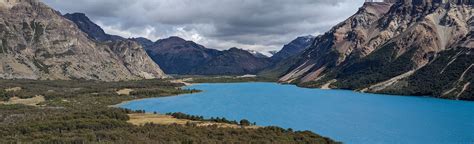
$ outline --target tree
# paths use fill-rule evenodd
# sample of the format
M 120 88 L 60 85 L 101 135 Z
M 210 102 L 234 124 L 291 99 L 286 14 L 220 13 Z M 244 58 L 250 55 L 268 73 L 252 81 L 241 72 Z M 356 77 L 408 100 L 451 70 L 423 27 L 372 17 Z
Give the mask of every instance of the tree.
M 0 90 L 0 101 L 5 101 L 9 100 L 9 97 L 4 90 Z
M 240 121 L 240 125 L 245 126 L 249 126 L 251 124 L 250 121 L 246 120 L 247 119 L 243 119 Z

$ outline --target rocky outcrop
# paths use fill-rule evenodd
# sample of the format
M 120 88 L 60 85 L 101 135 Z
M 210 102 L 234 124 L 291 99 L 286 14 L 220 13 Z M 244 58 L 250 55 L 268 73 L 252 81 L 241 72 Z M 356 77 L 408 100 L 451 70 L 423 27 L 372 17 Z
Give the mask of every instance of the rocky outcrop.
M 142 46 L 138 42 L 131 40 L 116 41 L 118 42 L 109 43 L 110 49 L 119 57 L 122 64 L 124 64 L 131 74 L 147 79 L 151 79 L 158 78 L 165 76 L 164 72 L 160 68 L 147 54 Z
M 298 83 L 303 86 L 312 87 L 328 86 L 332 88 L 353 89 L 371 92 L 377 92 L 397 94 L 424 95 L 455 99 L 465 99 L 474 100 L 473 94 L 468 92 L 471 88 L 472 79 L 467 78 L 462 73 L 469 75 L 471 71 L 469 59 L 474 59 L 471 54 L 473 5 L 450 3 L 436 3 L 426 0 L 414 0 L 412 1 L 400 1 L 396 3 L 385 3 L 381 2 L 367 3 L 354 15 L 345 21 L 332 28 L 329 32 L 317 37 L 313 45 L 306 51 L 292 59 L 288 69 L 280 75 L 280 82 Z M 452 74 L 450 79 L 444 79 L 443 82 L 437 81 L 432 81 L 427 85 L 423 85 L 427 90 L 421 90 L 421 86 L 410 90 L 406 89 L 423 82 L 428 79 L 437 79 L 436 76 L 445 76 L 430 73 L 440 70 L 434 70 L 434 68 L 447 67 L 444 72 Z M 464 61 L 458 63 L 453 57 L 457 52 Z M 441 90 L 433 85 L 445 85 Z M 446 62 L 451 58 L 452 63 Z M 461 90 L 465 91 L 457 96 Z M 451 88 L 456 90 L 448 92 Z
M 158 66 L 153 63 L 143 50 L 137 50 L 137 45 L 129 42 L 120 42 L 116 44 L 109 44 L 99 43 L 92 40 L 73 23 L 65 18 L 58 12 L 36 0 L 0 0 L 0 36 L 1 40 L 0 49 L 0 78 L 13 79 L 61 79 L 65 80 L 76 79 L 86 79 L 110 81 L 142 79 L 145 78 L 160 78 L 165 76 Z

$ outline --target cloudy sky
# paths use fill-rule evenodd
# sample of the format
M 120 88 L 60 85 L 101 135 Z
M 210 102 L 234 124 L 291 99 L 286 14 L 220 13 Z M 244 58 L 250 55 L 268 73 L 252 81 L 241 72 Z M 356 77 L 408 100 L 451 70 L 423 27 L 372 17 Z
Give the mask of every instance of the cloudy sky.
M 318 35 L 326 31 L 336 24 L 342 21 L 354 13 L 363 4 L 363 0 L 73 0 L 42 0 L 62 13 L 83 12 L 103 28 L 107 33 L 119 35 L 125 37 L 145 37 L 154 41 L 171 36 L 178 36 L 198 43 L 210 48 L 223 49 L 234 47 L 257 50 L 263 52 L 271 50 L 279 50 L 282 46 L 298 36 L 311 35 Z

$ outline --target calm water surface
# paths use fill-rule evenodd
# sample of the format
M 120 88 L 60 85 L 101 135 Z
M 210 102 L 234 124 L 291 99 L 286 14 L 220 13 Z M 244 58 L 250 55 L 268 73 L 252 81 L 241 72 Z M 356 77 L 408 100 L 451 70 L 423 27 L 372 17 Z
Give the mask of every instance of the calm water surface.
M 309 130 L 324 136 L 346 143 L 438 143 L 442 144 L 459 143 L 474 143 L 474 102 L 445 100 L 430 98 L 395 96 L 359 93 L 341 90 L 326 90 L 301 88 L 291 85 L 282 85 L 274 83 L 226 83 L 224 84 L 195 84 L 186 88 L 203 90 L 205 92 L 171 97 L 146 99 L 129 102 L 120 105 L 120 107 L 151 112 L 155 111 L 160 113 L 175 112 L 181 112 L 194 115 L 201 115 L 207 117 L 223 117 L 233 120 L 247 119 L 260 125 L 265 126 L 275 125 L 285 128 L 291 128 L 295 130 Z

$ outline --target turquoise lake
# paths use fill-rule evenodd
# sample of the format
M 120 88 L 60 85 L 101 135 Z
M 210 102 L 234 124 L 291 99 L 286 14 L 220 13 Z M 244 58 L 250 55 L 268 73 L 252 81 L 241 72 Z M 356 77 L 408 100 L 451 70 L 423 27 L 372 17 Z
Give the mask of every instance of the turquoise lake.
M 414 143 L 455 144 L 474 143 L 474 102 L 447 100 L 421 97 L 393 96 L 377 94 L 369 94 L 343 90 L 328 90 L 300 88 L 292 85 L 282 85 L 274 83 L 223 83 L 219 84 L 196 84 L 185 88 L 202 90 L 204 92 L 170 97 L 145 99 L 133 101 L 121 104 L 120 107 L 129 109 L 163 113 L 172 112 L 180 112 L 207 117 L 224 117 L 231 120 L 247 119 L 262 126 L 276 126 L 298 130 L 309 130 L 321 135 L 349 144 L 376 143 L 398 143 L 409 144 Z

